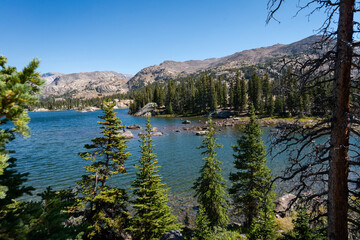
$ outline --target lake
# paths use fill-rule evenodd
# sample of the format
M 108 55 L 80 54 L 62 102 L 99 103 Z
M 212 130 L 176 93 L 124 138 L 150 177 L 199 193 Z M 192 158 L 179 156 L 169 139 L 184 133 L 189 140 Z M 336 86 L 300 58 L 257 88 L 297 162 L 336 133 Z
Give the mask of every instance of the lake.
M 92 138 L 100 135 L 99 121 L 98 116 L 102 114 L 102 111 L 82 113 L 71 111 L 56 111 L 52 112 L 30 112 L 31 121 L 29 125 L 31 132 L 31 137 L 27 138 L 18 137 L 8 145 L 8 149 L 17 151 L 12 156 L 17 158 L 17 169 L 21 172 L 29 172 L 27 185 L 35 187 L 37 193 L 44 191 L 47 186 L 51 186 L 56 190 L 73 187 L 85 172 L 83 166 L 90 164 L 78 156 L 79 152 L 86 151 L 83 145 L 91 143 Z M 198 172 L 203 163 L 200 149 L 197 149 L 204 137 L 196 136 L 192 131 L 185 131 L 181 128 L 188 125 L 183 125 L 180 118 L 151 118 L 152 127 L 156 127 L 165 135 L 153 137 L 158 161 L 161 166 L 159 171 L 168 187 L 173 195 L 192 194 L 191 189 L 193 182 L 199 176 Z M 217 137 L 224 148 L 218 149 L 218 159 L 223 162 L 223 176 L 228 180 L 229 174 L 233 170 L 233 151 L 231 145 L 235 144 L 241 133 L 240 129 L 235 127 L 222 128 Z M 139 154 L 139 139 L 138 134 L 142 130 L 131 130 L 136 137 L 127 142 L 127 150 L 131 155 L 125 164 L 127 168 L 127 174 L 111 180 L 113 185 L 128 188 L 135 177 L 135 170 L 133 166 L 138 162 Z M 146 119 L 127 115 L 128 109 L 116 109 L 117 115 L 124 125 L 138 124 L 144 126 Z M 275 175 L 282 171 L 286 157 L 284 156 L 267 163 Z M 263 140 L 269 148 L 268 136 L 272 128 L 264 127 Z M 25 199 L 36 198 L 36 194 Z M 200 122 L 196 119 L 191 121 Z

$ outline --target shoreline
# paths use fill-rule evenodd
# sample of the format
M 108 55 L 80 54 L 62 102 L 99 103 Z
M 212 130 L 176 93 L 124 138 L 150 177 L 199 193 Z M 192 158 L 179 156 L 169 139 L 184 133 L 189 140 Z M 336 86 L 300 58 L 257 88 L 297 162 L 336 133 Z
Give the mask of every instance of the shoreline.
M 290 117 L 286 118 L 270 117 L 262 117 L 256 116 L 262 127 L 274 127 L 283 124 L 299 124 L 306 127 L 312 126 L 323 119 L 316 117 L 310 117 L 294 118 Z M 246 125 L 249 121 L 249 117 L 244 115 L 239 117 L 219 118 L 213 118 L 214 126 L 217 127 L 235 127 L 242 126 Z M 181 115 L 173 114 L 166 114 L 162 115 L 156 115 L 151 117 L 158 118 L 175 118 L 183 120 L 197 121 L 196 127 L 193 126 L 192 128 L 198 128 L 194 130 L 199 130 L 199 128 L 203 128 L 207 126 L 207 120 L 208 118 L 204 115 L 185 116 Z M 89 107 L 89 110 L 80 110 L 76 109 L 66 110 L 51 110 L 43 108 L 36 109 L 27 112 L 45 112 L 68 111 L 74 111 L 82 113 L 89 112 L 97 111 L 102 109 L 95 107 Z M 128 107 L 119 107 L 113 109 L 128 109 Z M 186 126 L 186 124 L 183 125 Z

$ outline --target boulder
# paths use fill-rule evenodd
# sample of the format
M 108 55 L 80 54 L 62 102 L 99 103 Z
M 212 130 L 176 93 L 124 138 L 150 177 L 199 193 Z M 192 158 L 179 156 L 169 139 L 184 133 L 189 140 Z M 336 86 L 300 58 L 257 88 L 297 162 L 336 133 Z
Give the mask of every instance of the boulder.
M 161 132 L 154 132 L 150 135 L 155 136 L 161 136 L 164 134 Z
M 120 132 L 119 135 L 124 137 L 124 139 L 130 139 L 134 137 L 134 136 L 131 131 L 127 130 L 124 130 Z
M 141 129 L 141 126 L 136 124 L 131 125 L 127 126 L 127 129 Z
M 203 136 L 207 134 L 207 131 L 199 131 L 195 133 L 197 134 L 195 135 L 199 136 Z
M 152 131 L 151 136 L 161 136 L 164 134 L 161 132 L 153 132 Z M 137 135 L 140 137 L 144 134 L 141 132 Z
M 181 123 L 183 124 L 191 124 L 191 121 L 187 120 L 186 120 Z
M 233 114 L 234 113 L 229 110 L 217 110 L 213 112 L 209 115 L 213 118 L 228 118 L 232 117 Z
M 293 203 L 292 202 L 296 197 L 295 195 L 291 194 L 286 194 L 280 197 L 281 198 L 276 199 L 275 204 L 275 212 L 279 214 L 279 216 L 284 217 L 289 215 L 284 212 L 291 206 L 289 205 Z
M 172 230 L 167 232 L 159 239 L 162 240 L 185 240 L 185 238 L 184 238 L 179 230 Z
M 155 103 L 149 103 L 147 104 L 137 112 L 133 115 L 135 116 L 140 117 L 150 117 L 155 115 L 155 109 L 157 108 L 157 104 Z

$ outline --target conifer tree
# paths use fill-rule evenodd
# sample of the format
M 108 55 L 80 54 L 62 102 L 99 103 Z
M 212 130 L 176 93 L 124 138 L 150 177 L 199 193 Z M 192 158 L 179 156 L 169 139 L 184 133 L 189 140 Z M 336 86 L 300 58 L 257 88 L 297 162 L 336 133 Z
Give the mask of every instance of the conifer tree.
M 123 130 L 124 126 L 120 120 L 116 117 L 116 113 L 112 110 L 116 103 L 110 102 L 104 102 L 102 108 L 104 112 L 103 116 L 98 117 L 103 120 L 98 122 L 101 126 L 103 136 L 92 139 L 92 144 L 86 144 L 85 148 L 89 150 L 78 154 L 86 160 L 89 160 L 93 163 L 85 167 L 88 173 L 82 176 L 82 180 L 78 184 L 81 190 L 81 196 L 76 199 L 77 203 L 72 210 L 81 209 L 85 209 L 84 223 L 87 227 L 86 233 L 88 238 L 103 239 L 113 239 L 117 238 L 121 239 L 121 235 L 127 226 L 128 214 L 126 209 L 127 197 L 125 190 L 120 188 L 110 186 L 109 179 L 113 176 L 126 173 L 124 163 L 130 154 L 125 152 L 126 148 L 126 142 L 123 137 L 119 135 L 119 131 Z
M 228 88 L 226 84 L 226 82 L 224 82 L 223 85 L 222 89 L 223 93 L 222 95 L 223 95 L 222 103 L 221 103 L 224 109 L 225 108 L 227 107 L 228 99 Z
M 284 239 L 287 240 L 325 240 L 326 238 L 326 233 L 323 232 L 316 228 L 312 228 L 310 225 L 310 217 L 305 207 L 301 206 L 297 209 L 296 214 L 296 218 L 292 221 L 294 225 L 294 229 L 291 232 L 284 234 Z
M 7 162 L 9 158 L 8 153 L 9 153 L 5 148 L 6 144 L 10 141 L 14 139 L 14 133 L 17 132 L 25 136 L 29 136 L 29 130 L 28 126 L 29 118 L 26 109 L 31 104 L 37 102 L 38 98 L 36 94 L 40 92 L 40 87 L 43 83 L 38 72 L 36 72 L 36 68 L 40 65 L 37 59 L 32 60 L 22 71 L 18 71 L 15 67 L 6 66 L 7 60 L 4 56 L 0 56 L 0 126 L 10 121 L 15 125 L 12 129 L 6 128 L 0 128 L 0 175 L 2 175 L 5 168 L 9 165 Z M 0 185 L 0 199 L 5 198 L 8 187 Z
M 259 217 L 261 212 L 262 202 L 270 202 L 273 195 L 272 190 L 266 191 L 270 185 L 271 177 L 270 169 L 266 165 L 266 160 L 265 153 L 266 149 L 261 137 L 262 131 L 259 123 L 255 117 L 255 111 L 252 104 L 250 107 L 250 122 L 245 126 L 244 133 L 237 142 L 237 145 L 233 145 L 235 161 L 234 162 L 235 167 L 238 171 L 230 174 L 230 179 L 232 182 L 232 186 L 229 190 L 234 202 L 235 209 L 241 212 L 245 215 L 246 221 L 245 226 L 249 227 L 253 224 L 254 218 Z
M 147 120 L 146 126 L 141 137 L 141 146 L 139 163 L 134 167 L 137 169 L 136 178 L 133 183 L 135 199 L 132 205 L 135 211 L 135 215 L 132 219 L 132 225 L 130 229 L 132 231 L 134 240 L 148 240 L 159 239 L 167 230 L 175 229 L 180 226 L 175 224 L 176 218 L 171 212 L 171 209 L 168 205 L 168 195 L 166 194 L 167 190 L 161 181 L 161 177 L 158 173 L 158 168 L 156 156 L 153 147 L 153 141 L 151 137 L 152 129 L 149 118 Z
M 16 159 L 9 156 L 14 151 L 9 151 L 5 146 L 15 138 L 15 132 L 19 133 L 25 136 L 29 136 L 29 129 L 28 127 L 29 117 L 26 110 L 30 105 L 35 103 L 39 98 L 35 95 L 40 92 L 40 87 L 43 83 L 36 69 L 39 65 L 39 61 L 35 59 L 30 62 L 22 71 L 18 71 L 15 67 L 6 66 L 7 60 L 4 56 L 0 56 L 0 239 L 21 239 L 25 238 L 26 230 L 26 218 L 28 213 L 23 204 L 14 200 L 25 194 L 31 194 L 33 188 L 23 186 L 27 179 L 27 173 L 19 173 L 16 169 Z M 11 121 L 13 128 L 1 126 Z
M 261 81 L 259 77 L 256 73 L 253 73 L 253 74 L 249 80 L 248 82 L 249 100 L 254 106 L 255 110 L 255 111 L 259 111 L 261 108 L 261 101 L 260 103 L 261 95 Z
M 208 219 L 206 211 L 203 206 L 200 205 L 196 218 L 196 221 L 195 221 L 197 229 L 196 233 L 197 237 L 198 240 L 206 240 L 211 238 L 211 228 L 209 227 L 210 223 Z
M 246 85 L 245 80 L 243 77 L 240 81 L 240 110 L 242 113 L 245 109 L 245 107 L 247 103 L 246 90 Z
M 211 228 L 217 227 L 223 227 L 228 221 L 228 217 L 226 214 L 227 209 L 226 192 L 225 179 L 221 175 L 222 170 L 220 166 L 221 162 L 216 158 L 217 154 L 215 149 L 223 146 L 219 145 L 216 141 L 215 135 L 216 133 L 210 117 L 208 121 L 209 125 L 209 129 L 206 136 L 202 142 L 202 145 L 198 148 L 206 150 L 201 154 L 206 156 L 202 159 L 204 160 L 204 164 L 200 171 L 200 177 L 196 180 L 194 184 L 194 188 L 196 192 L 195 197 L 197 197 L 200 204 L 203 207 Z
M 249 239 L 266 240 L 272 240 L 276 239 L 277 231 L 277 225 L 275 219 L 274 206 L 275 194 L 272 188 L 269 189 L 265 188 L 263 194 L 263 195 L 260 199 L 260 209 L 258 215 L 254 219 L 250 227 L 248 237 Z

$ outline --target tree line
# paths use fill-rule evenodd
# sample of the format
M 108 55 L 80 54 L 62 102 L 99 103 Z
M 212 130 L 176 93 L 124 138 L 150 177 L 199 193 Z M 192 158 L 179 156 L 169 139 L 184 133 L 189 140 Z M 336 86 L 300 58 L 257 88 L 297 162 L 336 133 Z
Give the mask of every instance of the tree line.
M 31 111 L 37 108 L 44 108 L 50 110 L 72 110 L 76 109 L 81 110 L 87 107 L 94 107 L 101 108 L 102 104 L 105 99 L 112 100 L 118 99 L 119 100 L 132 98 L 126 93 L 119 94 L 114 94 L 106 96 L 101 96 L 93 98 L 73 98 L 70 96 L 62 96 L 60 97 L 50 96 L 42 98 L 37 102 L 29 106 L 29 110 Z
M 296 79 L 295 74 L 289 67 L 278 79 L 269 80 L 269 74 L 258 75 L 255 71 L 248 80 L 241 76 L 238 71 L 234 78 L 226 79 L 222 79 L 222 77 L 215 77 L 208 73 L 204 72 L 199 76 L 191 77 L 187 79 L 177 80 L 170 80 L 166 83 L 161 84 L 157 83 L 135 90 L 132 94 L 134 101 L 130 107 L 130 113 L 134 113 L 150 102 L 155 102 L 159 106 L 165 106 L 166 113 L 171 114 L 188 115 L 198 115 L 210 113 L 218 109 L 230 109 L 241 115 L 247 111 L 250 104 L 253 104 L 257 114 L 263 116 L 277 116 L 281 117 L 298 116 L 323 116 L 327 114 L 330 106 L 322 100 L 327 98 L 331 92 L 331 85 L 325 81 L 315 88 L 309 89 L 304 89 Z

